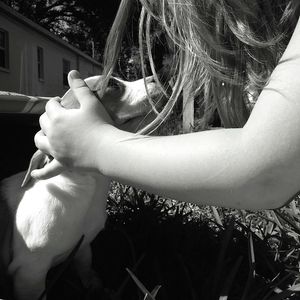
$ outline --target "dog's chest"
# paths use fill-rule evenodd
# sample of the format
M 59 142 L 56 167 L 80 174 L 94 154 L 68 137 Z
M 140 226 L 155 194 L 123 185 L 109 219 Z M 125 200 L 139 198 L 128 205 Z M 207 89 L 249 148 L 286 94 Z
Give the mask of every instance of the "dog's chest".
M 26 247 L 32 251 L 40 249 L 46 249 L 54 255 L 58 255 L 70 249 L 83 234 L 90 239 L 95 237 L 90 234 L 99 231 L 100 222 L 93 216 L 94 212 L 101 212 L 101 204 L 96 195 L 97 185 L 97 181 L 93 176 L 70 173 L 65 173 L 47 180 L 39 181 L 25 191 L 23 196 L 16 210 L 15 219 L 15 225 L 16 233 L 20 235 L 25 243 Z

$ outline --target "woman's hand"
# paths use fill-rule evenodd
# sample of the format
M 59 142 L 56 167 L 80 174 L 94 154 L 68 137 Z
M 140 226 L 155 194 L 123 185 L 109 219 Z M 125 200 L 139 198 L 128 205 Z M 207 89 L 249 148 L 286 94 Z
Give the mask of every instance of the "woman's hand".
M 76 71 L 70 71 L 68 78 L 69 84 L 80 105 L 80 109 L 64 109 L 61 105 L 58 97 L 50 99 L 46 106 L 46 111 L 40 118 L 40 122 L 41 130 L 35 136 L 35 143 L 37 147 L 44 152 L 51 155 L 54 159 L 42 169 L 34 170 L 31 175 L 35 178 L 40 179 L 45 179 L 59 174 L 65 167 L 70 168 L 80 168 L 93 170 L 97 170 L 97 151 L 99 144 L 99 138 L 101 131 L 105 131 L 105 127 L 110 127 L 112 120 L 100 102 L 89 89 L 84 81 L 80 78 L 80 74 Z

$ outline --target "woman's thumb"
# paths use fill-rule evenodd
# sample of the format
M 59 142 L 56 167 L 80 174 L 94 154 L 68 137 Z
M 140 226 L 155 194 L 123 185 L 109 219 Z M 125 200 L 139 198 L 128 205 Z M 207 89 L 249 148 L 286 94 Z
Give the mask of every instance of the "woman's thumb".
M 79 72 L 75 70 L 71 70 L 68 75 L 68 79 L 69 85 L 75 96 L 78 101 L 82 107 L 92 105 L 96 102 L 94 101 L 98 102 L 97 98 L 89 88 L 85 82 L 81 77 Z

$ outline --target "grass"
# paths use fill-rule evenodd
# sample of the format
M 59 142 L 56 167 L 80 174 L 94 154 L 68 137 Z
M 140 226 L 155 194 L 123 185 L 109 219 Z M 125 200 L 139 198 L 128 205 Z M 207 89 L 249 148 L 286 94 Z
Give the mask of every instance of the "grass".
M 166 199 L 115 183 L 112 187 L 109 197 L 109 216 L 106 226 L 93 243 L 94 260 L 93 265 L 102 282 L 102 286 L 95 290 L 85 290 L 70 267 L 56 283 L 54 288 L 50 294 L 49 299 L 106 299 L 117 300 L 126 299 L 211 300 L 265 300 L 300 299 L 299 244 L 300 233 L 299 224 L 300 213 L 297 199 L 283 209 L 257 213 L 209 207 L 199 207 Z

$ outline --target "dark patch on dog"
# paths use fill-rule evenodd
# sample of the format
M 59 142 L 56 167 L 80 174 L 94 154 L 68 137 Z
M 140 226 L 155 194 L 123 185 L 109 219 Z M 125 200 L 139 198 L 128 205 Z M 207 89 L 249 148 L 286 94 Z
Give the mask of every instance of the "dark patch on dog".
M 12 283 L 7 273 L 7 269 L 8 265 L 11 260 L 11 246 L 13 227 L 13 217 L 9 209 L 8 204 L 3 194 L 2 190 L 1 181 L 0 183 L 0 297 L 4 299 L 11 299 L 12 295 Z

